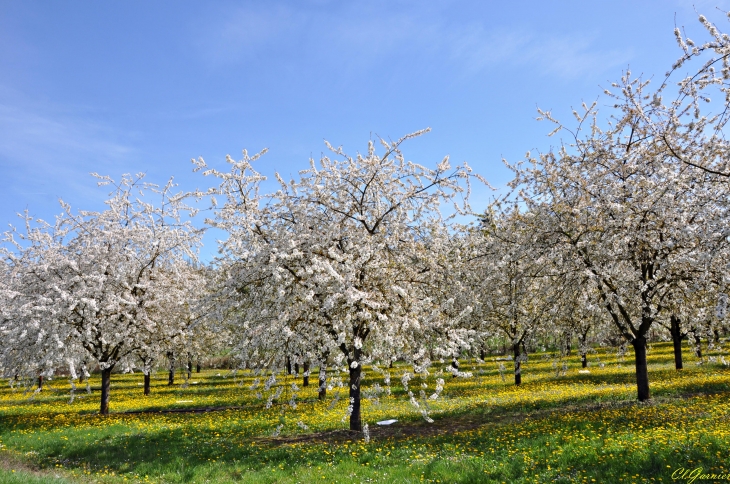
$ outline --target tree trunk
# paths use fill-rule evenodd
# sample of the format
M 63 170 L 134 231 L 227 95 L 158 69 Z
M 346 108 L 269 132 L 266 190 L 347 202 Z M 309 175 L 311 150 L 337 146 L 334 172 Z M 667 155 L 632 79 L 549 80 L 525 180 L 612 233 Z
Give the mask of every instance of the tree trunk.
M 285 360 L 287 374 L 290 375 L 292 374 L 292 367 L 291 362 L 289 357 L 287 356 Z
M 588 349 L 586 344 L 587 336 L 587 332 L 581 334 L 581 333 L 578 334 L 579 344 L 579 351 L 581 358 L 581 362 L 582 368 L 587 368 L 587 353 Z
M 109 411 L 110 382 L 112 368 L 102 369 L 101 376 L 102 380 L 101 385 L 101 391 L 100 414 L 103 415 L 108 415 Z
M 671 315 L 670 320 L 670 331 L 673 343 L 674 354 L 675 368 L 677 370 L 683 369 L 682 352 L 681 345 L 682 347 L 682 336 L 680 326 L 680 319 L 675 315 Z
M 295 375 L 299 376 L 299 372 L 300 368 L 299 363 L 295 363 L 294 367 L 294 371 Z
M 196 365 L 196 373 L 200 373 L 201 371 L 201 366 L 199 362 Z
M 191 377 L 192 369 L 193 363 L 192 365 L 192 360 L 189 359 L 188 361 L 187 368 L 187 379 L 189 380 Z
M 83 383 L 85 381 L 86 377 L 87 368 L 87 364 L 86 360 L 82 360 L 81 370 L 80 372 L 79 383 Z
M 360 363 L 361 350 L 355 347 L 353 360 L 348 359 L 349 369 L 349 395 L 352 408 L 352 412 L 350 416 L 350 431 L 362 431 L 360 389 L 361 381 L 361 371 L 362 371 Z M 352 365 L 353 361 L 357 363 L 357 367 L 353 368 Z
M 169 362 L 168 385 L 174 385 L 175 370 L 175 366 L 176 362 L 175 360 L 174 353 L 168 351 L 167 356 Z
M 303 387 L 308 387 L 309 385 L 309 376 L 310 366 L 308 362 L 305 362 L 303 366 Z
M 565 341 L 565 346 L 566 356 L 570 356 L 571 355 L 572 347 L 572 335 L 567 333 Z
M 38 389 L 41 390 L 43 389 L 43 377 L 44 376 L 40 375 L 38 377 Z
M 638 399 L 640 401 L 644 401 L 648 400 L 650 396 L 648 374 L 648 370 L 646 354 L 646 338 L 643 336 L 639 336 L 631 343 L 634 348 Z
M 457 371 L 458 373 L 459 367 L 459 363 L 457 358 L 456 357 L 452 357 L 451 367 Z M 455 371 L 452 375 L 453 378 L 456 378 L 456 373 Z
M 514 369 L 515 385 L 521 385 L 521 355 L 519 343 L 514 345 L 513 344 L 514 364 Z
M 147 372 L 144 375 L 144 395 L 146 396 L 150 394 L 150 374 L 151 373 Z
M 323 401 L 326 397 L 327 388 L 326 381 L 326 362 L 322 362 L 319 367 L 318 384 L 319 382 L 318 395 L 318 399 Z
M 480 358 L 481 360 L 485 360 L 486 356 L 486 352 L 484 348 L 480 348 L 479 352 Z

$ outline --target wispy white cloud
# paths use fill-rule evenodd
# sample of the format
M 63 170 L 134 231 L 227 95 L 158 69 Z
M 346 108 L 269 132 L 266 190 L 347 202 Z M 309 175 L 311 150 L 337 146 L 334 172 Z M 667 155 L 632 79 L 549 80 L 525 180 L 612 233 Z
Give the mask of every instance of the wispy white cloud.
M 296 62 L 304 44 L 314 53 L 314 58 L 329 63 L 323 67 L 339 69 L 394 66 L 411 58 L 431 58 L 440 65 L 445 62 L 461 76 L 477 75 L 498 66 L 532 66 L 538 74 L 563 78 L 576 78 L 590 72 L 615 71 L 616 66 L 625 66 L 633 56 L 633 51 L 625 49 L 601 49 L 597 32 L 558 34 L 546 32 L 536 34 L 514 29 L 489 30 L 479 22 L 453 24 L 436 10 L 413 11 L 392 9 L 385 16 L 380 9 L 320 10 L 312 11 L 281 5 L 270 8 L 240 7 L 213 21 L 201 31 L 196 44 L 203 56 L 216 63 L 233 63 L 254 61 L 262 56 L 281 54 L 290 56 L 289 62 Z
M 5 181 L 10 182 L 2 196 L 5 205 L 12 203 L 14 212 L 39 195 L 46 199 L 54 199 L 61 196 L 83 200 L 88 197 L 96 199 L 98 195 L 88 174 L 92 171 L 117 173 L 119 164 L 134 152 L 133 147 L 116 141 L 111 129 L 84 119 L 55 114 L 32 103 L 24 104 L 14 103 L 4 96 L 0 100 L 0 174 Z M 12 202 L 5 198 L 12 196 Z
M 101 159 L 113 159 L 127 154 L 132 150 L 128 146 L 105 139 L 102 127 L 85 121 L 76 121 L 28 111 L 26 108 L 0 103 L 0 156 L 38 164 L 54 164 L 53 159 L 63 158 L 69 160 L 79 157 L 86 159 L 91 156 L 96 156 Z
M 253 7 L 240 7 L 227 10 L 222 12 L 223 21 L 217 18 L 202 26 L 202 31 L 197 32 L 193 44 L 208 62 L 218 65 L 245 60 L 258 56 L 261 51 L 279 43 L 282 38 L 300 31 L 306 23 L 306 15 L 299 11 L 282 5 L 278 6 L 264 3 Z M 261 5 L 266 5 L 271 8 L 265 8 Z
M 222 106 L 220 107 L 198 108 L 192 108 L 185 110 L 178 114 L 176 112 L 175 117 L 177 119 L 182 119 L 191 120 L 196 119 L 207 118 L 235 110 L 233 106 Z
M 576 78 L 591 73 L 609 71 L 613 72 L 617 66 L 625 66 L 633 55 L 631 50 L 603 50 L 597 47 L 598 36 L 594 34 L 538 36 L 524 32 L 489 32 L 477 25 L 452 35 L 447 46 L 452 57 L 458 60 L 467 73 L 474 73 L 500 65 L 521 67 L 529 66 L 534 73 L 561 78 Z

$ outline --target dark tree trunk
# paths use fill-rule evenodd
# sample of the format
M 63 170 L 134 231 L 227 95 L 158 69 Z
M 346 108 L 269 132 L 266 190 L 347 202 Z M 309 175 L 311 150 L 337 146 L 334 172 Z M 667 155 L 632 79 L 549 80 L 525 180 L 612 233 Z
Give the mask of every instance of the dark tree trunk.
M 353 407 L 350 417 L 350 430 L 359 432 L 362 431 L 361 408 L 361 391 L 360 387 L 361 383 L 361 371 L 362 371 L 360 363 L 361 351 L 360 349 L 355 348 L 353 360 L 348 359 L 349 369 L 349 395 L 352 407 Z M 352 365 L 353 361 L 357 363 L 357 367 L 353 368 Z
M 167 356 L 169 362 L 168 385 L 172 385 L 174 384 L 175 372 L 175 366 L 176 362 L 175 358 L 174 353 L 168 351 Z
M 108 415 L 109 411 L 110 384 L 112 368 L 102 369 L 101 376 L 102 380 L 101 385 L 101 391 L 100 414 L 103 415 Z
M 519 343 L 513 346 L 514 362 L 514 369 L 515 385 L 521 385 L 521 353 Z
M 640 401 L 645 401 L 649 399 L 650 395 L 648 375 L 648 370 L 646 354 L 646 338 L 643 336 L 639 336 L 631 343 L 634 348 L 638 399 Z
M 309 385 L 309 376 L 310 366 L 308 362 L 303 363 L 303 387 L 308 387 Z
M 191 378 L 192 368 L 193 367 L 192 360 L 189 359 L 188 361 L 187 368 L 187 378 L 189 379 Z
M 295 363 L 294 367 L 294 371 L 295 375 L 299 376 L 299 369 L 300 371 L 299 363 Z
M 451 367 L 457 371 L 459 370 L 459 363 L 457 358 L 455 357 L 452 358 Z M 454 372 L 452 376 L 454 378 L 456 377 L 456 373 Z
M 480 358 L 481 360 L 485 360 L 486 356 L 486 350 L 485 352 L 484 348 L 481 348 L 479 352 Z
M 83 383 L 85 380 L 86 379 L 87 365 L 86 361 L 82 361 L 81 372 L 80 371 L 79 383 Z
M 578 334 L 579 342 L 579 350 L 581 358 L 581 362 L 582 368 L 587 368 L 587 351 L 588 349 L 586 344 L 587 336 L 587 332 Z
M 145 373 L 144 376 L 144 395 L 146 396 L 150 394 L 150 373 Z
M 289 357 L 287 356 L 285 360 L 287 374 L 290 375 L 292 374 L 292 367 L 291 362 Z
M 566 356 L 570 356 L 572 351 L 572 335 L 567 333 L 565 341 L 565 346 Z
M 318 384 L 319 382 L 318 395 L 319 400 L 324 400 L 326 397 L 327 388 L 326 381 L 326 363 L 322 362 L 319 367 Z
M 196 365 L 196 373 L 200 373 L 201 371 L 201 366 L 199 362 Z
M 672 338 L 673 344 L 674 353 L 675 369 L 679 370 L 683 369 L 682 352 L 682 335 L 680 327 L 680 319 L 675 315 L 671 315 L 670 320 L 670 333 Z
M 391 359 L 389 366 L 390 369 L 392 369 L 394 365 L 393 359 L 392 361 Z
M 38 378 L 38 389 L 41 390 L 43 389 L 43 381 L 44 379 L 42 375 L 39 375 Z

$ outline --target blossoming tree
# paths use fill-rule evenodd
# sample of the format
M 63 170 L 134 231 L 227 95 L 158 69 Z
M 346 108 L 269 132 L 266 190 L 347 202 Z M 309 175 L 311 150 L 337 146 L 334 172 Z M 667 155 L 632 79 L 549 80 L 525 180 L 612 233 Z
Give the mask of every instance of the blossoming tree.
M 674 104 L 665 105 L 656 91 L 650 91 L 649 82 L 631 78 L 628 72 L 609 94 L 617 102 L 613 115 L 604 125 L 598 122 L 596 106 L 585 106 L 582 113 L 574 112 L 578 120 L 577 128 L 571 131 L 548 112 L 542 112 L 542 117 L 556 124 L 554 133 L 565 132 L 571 138 L 558 149 L 534 156 L 528 154 L 528 161 L 513 166 L 516 176 L 511 186 L 519 190 L 519 200 L 533 215 L 534 229 L 541 244 L 551 246 L 564 257 L 581 266 L 618 332 L 633 346 L 635 355 L 638 399 L 649 399 L 649 384 L 646 361 L 646 336 L 666 308 L 669 294 L 680 282 L 702 277 L 702 263 L 708 247 L 719 250 L 728 244 L 727 215 L 727 184 L 722 187 L 715 182 L 713 173 L 698 170 L 674 156 L 670 147 L 681 143 L 689 153 L 693 148 L 691 128 L 656 131 L 657 124 L 677 115 Z M 702 157 L 699 147 L 691 156 Z M 675 140 L 668 143 L 662 138 L 669 136 Z
M 101 185 L 111 185 L 113 189 L 105 210 L 73 212 L 70 206 L 62 202 L 64 212 L 52 225 L 41 221 L 35 227 L 28 216 L 25 234 L 15 230 L 7 233 L 2 253 L 8 264 L 12 285 L 2 309 L 5 319 L 10 320 L 12 340 L 3 343 L 23 357 L 21 361 L 36 361 L 51 371 L 66 359 L 73 377 L 82 354 L 90 356 L 100 366 L 102 379 L 100 413 L 108 414 L 111 371 L 140 347 L 160 344 L 161 326 L 172 322 L 162 317 L 166 308 L 187 304 L 191 297 L 179 282 L 188 275 L 179 268 L 182 260 L 195 260 L 201 232 L 183 217 L 188 210 L 183 195 L 174 193 L 172 180 L 162 187 L 142 182 L 143 175 L 125 176 L 118 182 L 97 175 Z M 29 344 L 31 335 L 38 344 Z
M 466 164 L 452 169 L 446 157 L 434 170 L 405 160 L 399 145 L 419 132 L 390 143 L 382 142 L 385 152 L 379 155 L 371 141 L 366 154 L 352 157 L 328 145 L 336 159 L 325 156 L 317 163 L 311 160 L 309 169 L 300 172 L 299 179 L 286 182 L 277 174 L 280 189 L 264 196 L 259 191 L 264 177 L 252 167 L 257 157 L 245 155 L 239 163 L 228 158 L 231 169 L 228 173 L 208 168 L 202 159 L 195 161 L 198 168 L 220 180 L 220 185 L 208 193 L 225 198 L 210 224 L 228 232 L 229 238 L 222 243 L 220 264 L 226 276 L 219 289 L 222 317 L 234 322 L 238 332 L 237 349 L 244 362 L 278 371 L 286 359 L 320 361 L 323 355 L 332 355 L 336 365 L 347 363 L 350 429 L 360 431 L 363 427 L 360 407 L 363 364 L 387 364 L 399 356 L 412 363 L 417 372 L 424 372 L 430 363 L 428 349 L 448 346 L 454 318 L 446 315 L 424 289 L 438 269 L 431 256 L 435 253 L 427 244 L 428 234 L 440 230 L 449 221 L 440 213 L 441 204 L 465 196 L 457 209 L 465 211 L 470 169 Z

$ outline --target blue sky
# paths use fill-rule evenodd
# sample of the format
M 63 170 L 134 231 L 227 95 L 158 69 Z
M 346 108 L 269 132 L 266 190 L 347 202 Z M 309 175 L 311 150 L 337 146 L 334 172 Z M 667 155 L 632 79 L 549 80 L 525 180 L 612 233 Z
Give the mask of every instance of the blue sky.
M 146 172 L 149 181 L 163 183 L 173 175 L 183 189 L 206 188 L 209 180 L 191 172 L 190 158 L 202 156 L 209 164 L 223 168 L 226 153 L 239 158 L 243 147 L 253 152 L 269 147 L 259 166 L 266 173 L 294 174 L 324 150 L 324 138 L 351 153 L 364 150 L 370 137 L 395 138 L 429 126 L 434 131 L 403 146 L 408 159 L 432 166 L 448 154 L 454 162 L 466 161 L 498 188 L 510 178 L 500 158 L 516 161 L 529 149 L 546 149 L 560 140 L 545 137 L 551 127 L 535 121 L 537 105 L 568 119 L 571 107 L 592 101 L 627 68 L 660 79 L 679 54 L 673 35 L 674 25 L 685 26 L 690 37 L 702 37 L 695 9 L 728 28 L 717 8 L 730 9 L 729 1 L 442 1 L 330 1 L 326 0 L 209 2 L 175 1 L 61 2 L 0 0 L 0 223 L 17 223 L 16 213 L 28 208 L 33 215 L 48 219 L 60 212 L 59 197 L 80 209 L 97 209 L 106 194 L 87 173 L 94 171 L 117 178 L 124 173 Z M 484 208 L 490 193 L 480 188 L 473 198 L 474 209 Z M 215 249 L 212 236 L 206 241 L 205 258 Z

